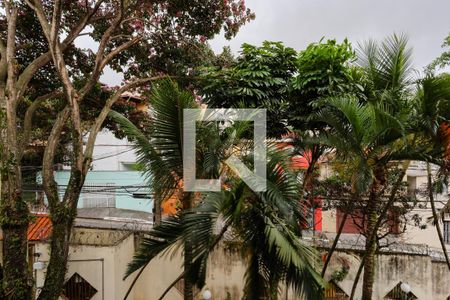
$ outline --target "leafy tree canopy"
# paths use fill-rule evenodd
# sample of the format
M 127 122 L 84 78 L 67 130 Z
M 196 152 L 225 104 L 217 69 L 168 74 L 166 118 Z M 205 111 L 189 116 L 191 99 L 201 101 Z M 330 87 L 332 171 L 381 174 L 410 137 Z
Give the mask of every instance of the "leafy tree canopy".
M 266 41 L 260 46 L 244 44 L 240 54 L 230 67 L 212 67 L 201 70 L 202 83 L 201 81 L 200 91 L 206 103 L 213 107 L 234 107 L 239 106 L 264 108 L 268 109 L 268 127 L 272 136 L 278 136 L 287 132 L 288 128 L 294 129 L 305 128 L 306 118 L 314 109 L 314 103 L 321 97 L 334 94 L 358 90 L 359 86 L 354 83 L 357 71 L 351 64 L 354 60 L 355 56 L 350 44 L 347 40 L 340 44 L 333 40 L 309 45 L 305 50 L 298 52 L 292 48 L 286 47 L 280 42 L 272 42 Z
M 189 70 L 202 65 L 219 64 L 221 59 L 213 54 L 206 41 L 222 30 L 227 38 L 234 36 L 242 25 L 254 18 L 254 14 L 247 8 L 243 0 L 223 1 L 217 0 L 175 1 L 152 1 L 132 0 L 126 6 L 127 14 L 123 17 L 122 24 L 116 29 L 106 47 L 103 54 L 97 53 L 80 43 L 68 43 L 64 50 L 64 59 L 70 74 L 79 90 L 83 87 L 94 70 L 96 61 L 99 55 L 108 55 L 127 44 L 127 47 L 112 57 L 109 65 L 113 70 L 124 73 L 125 79 L 163 74 L 182 76 L 190 75 Z M 97 3 L 102 3 L 85 28 L 78 36 L 84 35 L 94 42 L 101 43 L 103 36 L 115 19 L 121 1 L 93 1 L 62 1 L 61 23 L 59 31 L 61 35 L 70 35 L 83 18 L 91 12 Z M 48 43 L 35 12 L 25 1 L 18 1 L 14 4 L 19 8 L 16 37 L 17 49 L 15 54 L 17 74 L 22 74 L 30 70 L 29 66 L 49 51 Z M 62 89 L 62 85 L 52 61 L 49 61 L 35 72 L 18 107 L 18 122 L 21 123 L 28 108 L 38 97 Z M 32 139 L 38 143 L 46 140 L 58 113 L 66 104 L 62 93 L 41 103 L 35 112 Z M 105 102 L 117 87 L 108 87 L 98 83 L 81 104 L 82 118 L 87 124 L 98 115 Z M 142 125 L 147 116 L 137 109 L 133 101 L 120 100 L 112 108 L 128 116 L 135 124 Z M 5 13 L 0 13 L 0 39 L 7 41 L 7 19 Z M 119 137 L 124 136 L 116 125 L 107 120 L 103 126 L 110 129 Z M 41 2 L 46 13 L 50 16 L 54 6 L 53 1 L 46 0 Z M 41 154 L 29 151 L 31 161 L 26 164 L 39 164 Z M 144 89 L 139 92 L 146 94 Z M 4 9 L 3 1 L 0 5 Z M 61 144 L 65 144 L 64 137 Z

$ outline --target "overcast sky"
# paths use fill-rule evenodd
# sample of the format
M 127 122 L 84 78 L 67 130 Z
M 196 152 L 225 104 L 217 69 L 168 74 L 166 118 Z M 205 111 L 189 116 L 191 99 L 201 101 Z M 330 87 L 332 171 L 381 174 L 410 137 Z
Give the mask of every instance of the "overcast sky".
M 229 45 L 236 54 L 239 50 L 240 46 L 244 43 L 259 45 L 265 40 L 282 41 L 287 46 L 302 50 L 310 43 L 319 41 L 322 37 L 329 38 L 334 38 L 340 41 L 347 37 L 354 44 L 371 38 L 376 39 L 381 39 L 395 32 L 407 34 L 414 51 L 414 66 L 420 70 L 429 63 L 443 51 L 441 47 L 444 39 L 450 31 L 450 0 L 247 0 L 246 4 L 256 13 L 256 19 L 243 27 L 233 40 L 228 41 L 221 37 L 217 37 L 210 44 L 216 52 L 221 52 L 222 46 Z M 121 80 L 117 74 L 107 71 L 101 79 L 110 84 L 118 84 Z
M 256 13 L 256 19 L 243 27 L 235 38 L 231 42 L 219 37 L 210 43 L 214 50 L 220 52 L 223 45 L 230 45 L 233 51 L 238 51 L 242 43 L 248 43 L 258 45 L 264 40 L 281 41 L 297 50 L 303 49 L 310 43 L 319 41 L 322 37 L 329 38 L 334 38 L 340 41 L 347 37 L 354 44 L 371 38 L 381 39 L 395 32 L 400 33 L 406 33 L 414 50 L 414 60 L 416 67 L 422 68 L 430 62 L 442 52 L 441 44 L 450 31 L 450 0 L 247 0 L 246 4 Z

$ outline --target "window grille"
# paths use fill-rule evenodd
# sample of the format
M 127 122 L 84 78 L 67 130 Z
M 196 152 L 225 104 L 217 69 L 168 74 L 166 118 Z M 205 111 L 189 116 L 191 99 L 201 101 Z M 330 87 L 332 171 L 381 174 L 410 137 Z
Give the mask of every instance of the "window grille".
M 63 294 L 67 299 L 72 300 L 88 300 L 92 298 L 98 291 L 87 281 L 77 273 L 74 273 L 70 279 L 65 283 L 64 287 Z
M 114 183 L 98 184 L 100 183 L 86 183 L 82 189 L 83 205 L 84 208 L 107 207 L 112 208 L 116 208 L 116 187 Z

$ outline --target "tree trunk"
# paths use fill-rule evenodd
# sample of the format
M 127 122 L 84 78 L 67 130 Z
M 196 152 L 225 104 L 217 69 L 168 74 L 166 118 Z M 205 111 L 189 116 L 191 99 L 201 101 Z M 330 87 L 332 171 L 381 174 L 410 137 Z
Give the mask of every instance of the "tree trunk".
M 9 111 L 7 119 L 8 122 L 7 129 L 1 131 L 0 150 L 1 186 L 0 196 L 1 200 L 0 211 L 0 222 L 3 233 L 3 294 L 6 299 L 31 299 L 32 291 L 32 279 L 29 271 L 27 259 L 27 231 L 30 219 L 29 209 L 22 197 L 22 177 L 20 165 L 17 162 L 17 145 L 16 141 L 12 142 L 11 136 L 15 137 L 14 128 L 10 121 L 11 112 Z M 4 119 L 0 115 L 1 123 L 1 129 L 5 126 Z
M 376 248 L 377 230 L 379 225 L 378 222 L 377 206 L 380 194 L 381 187 L 385 182 L 385 174 L 383 169 L 377 167 L 374 171 L 375 177 L 371 187 L 367 207 L 367 226 L 365 230 L 366 235 L 365 250 L 364 268 L 362 294 L 362 300 L 371 300 L 372 296 L 374 280 L 376 258 L 375 258 L 377 246 Z
M 433 187 L 432 176 L 431 172 L 430 163 L 427 163 L 427 170 L 428 188 L 429 198 L 431 205 L 433 217 L 440 242 L 444 255 L 448 269 L 450 270 L 450 263 L 445 243 L 440 226 L 440 221 L 438 217 L 435 205 Z
M 189 275 L 189 271 L 192 267 L 193 258 L 192 251 L 192 245 L 190 240 L 186 239 L 184 246 L 184 269 L 185 273 L 184 280 L 184 300 L 194 300 L 194 285 Z M 192 205 L 192 193 L 183 193 L 183 198 L 182 202 L 184 211 L 191 209 Z
M 68 255 L 70 244 L 71 233 L 74 221 L 76 216 L 78 200 L 80 195 L 81 189 L 84 183 L 85 175 L 82 171 L 73 166 L 71 171 L 71 175 L 62 201 L 59 201 L 57 185 L 54 179 L 52 169 L 45 166 L 43 178 L 44 186 L 49 204 L 50 216 L 52 223 L 52 232 L 50 248 L 50 257 L 45 280 L 44 285 L 39 295 L 38 300 L 57 300 L 62 293 L 67 269 Z M 74 152 L 78 149 L 74 146 Z
M 377 238 L 375 237 L 370 238 L 368 235 L 366 238 L 365 252 L 366 250 L 366 257 L 364 261 L 363 287 L 362 300 L 371 300 L 372 296 L 374 280 L 375 263 L 376 243 L 371 241 Z M 377 219 L 376 204 L 376 199 L 369 199 L 368 210 L 368 221 L 367 232 L 370 233 L 374 230 Z
M 193 300 L 194 296 L 193 293 L 194 289 L 194 285 L 189 275 L 189 271 L 188 273 L 187 271 L 184 277 L 184 299 L 187 300 Z M 186 270 L 190 270 L 192 266 L 192 259 L 193 261 L 192 252 L 192 246 L 189 240 L 186 240 L 184 247 L 184 269 Z
M 278 271 L 280 270 L 276 270 L 278 266 L 274 266 L 269 279 L 269 295 L 268 299 L 273 300 L 278 300 L 280 291 L 281 272 Z M 288 289 L 288 287 L 285 288 Z
M 327 254 L 326 260 L 323 267 L 321 274 L 321 277 L 324 278 L 326 271 L 332 256 L 334 252 L 337 247 L 338 242 L 342 232 L 348 216 L 348 211 L 346 211 L 343 217 L 343 219 L 340 225 L 339 226 L 338 231 L 332 245 Z
M 402 164 L 402 168 L 400 173 L 394 185 L 389 198 L 388 203 L 384 207 L 381 213 L 378 218 L 374 227 L 371 232 L 366 233 L 373 244 L 375 244 L 378 229 L 380 226 L 384 216 L 386 216 L 388 212 L 390 207 L 391 207 L 395 200 L 396 195 L 402 184 L 404 176 L 406 175 L 406 172 L 410 165 L 410 161 L 404 161 Z M 356 289 L 364 264 L 365 259 L 369 253 L 365 252 L 362 256 L 360 265 L 357 272 L 352 288 L 351 294 L 349 300 L 353 300 Z
M 159 195 L 155 195 L 153 203 L 154 203 L 153 208 L 153 216 L 154 226 L 157 226 L 161 224 L 162 219 L 162 215 L 161 200 Z
M 71 230 L 75 216 L 74 212 L 67 209 L 61 202 L 58 212 L 51 215 L 52 223 L 53 224 L 50 248 L 50 258 L 45 279 L 44 285 L 39 295 L 38 300 L 57 300 L 62 293 L 66 275 L 69 247 L 69 243 L 71 235 Z
M 349 203 L 345 203 L 345 212 L 342 220 L 340 224 L 334 240 L 332 245 L 327 254 L 327 255 L 323 268 L 322 267 L 321 277 L 324 278 L 326 271 L 332 256 L 335 251 L 337 247 L 338 242 L 344 228 L 347 219 L 349 215 L 349 210 L 351 209 Z M 359 195 L 354 192 L 352 192 L 351 198 L 353 203 L 359 199 Z
M 13 203 L 16 207 L 2 203 L 2 217 L 3 245 L 3 280 L 4 294 L 7 299 L 31 299 L 32 292 L 32 280 L 30 276 L 27 260 L 27 233 L 29 217 L 28 209 L 24 203 L 18 199 L 14 199 Z
M 364 262 L 365 256 L 361 256 L 361 261 L 356 274 L 355 277 L 352 287 L 352 288 L 349 300 L 353 300 L 359 280 L 361 274 L 364 266 Z

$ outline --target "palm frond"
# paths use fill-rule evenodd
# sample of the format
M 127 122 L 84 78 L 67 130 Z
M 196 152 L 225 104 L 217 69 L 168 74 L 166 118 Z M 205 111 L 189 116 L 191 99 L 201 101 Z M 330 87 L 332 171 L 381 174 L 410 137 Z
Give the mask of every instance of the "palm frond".
M 244 294 L 243 299 L 248 300 L 260 299 L 264 299 L 268 296 L 267 292 L 269 288 L 268 284 L 267 275 L 265 277 L 259 260 L 258 255 L 250 250 L 248 256 L 248 262 L 246 270 L 244 277 Z
M 313 248 L 303 243 L 298 237 L 294 236 L 290 230 L 281 222 L 273 223 L 270 217 L 265 217 L 265 232 L 268 249 L 275 249 L 278 263 L 283 265 L 286 271 L 286 282 L 288 286 L 292 286 L 299 295 L 305 295 L 307 299 L 320 299 L 322 294 L 323 283 L 322 279 L 315 269 L 315 265 L 319 260 L 317 253 Z
M 181 241 L 183 237 L 183 228 L 181 220 L 178 216 L 166 218 L 159 226 L 153 228 L 142 240 L 139 247 L 128 266 L 125 274 L 124 279 L 137 270 L 147 265 L 152 259 L 166 251 L 173 251 L 177 249 L 181 246 Z
M 192 94 L 179 88 L 176 83 L 170 80 L 161 81 L 153 90 L 151 97 L 151 110 L 153 118 L 151 143 L 156 153 L 160 155 L 161 159 L 150 166 L 154 176 L 152 183 L 155 193 L 166 193 L 178 186 L 178 180 L 182 179 L 183 169 L 183 161 L 182 157 L 183 141 L 183 109 L 198 107 Z M 158 170 L 164 170 L 164 174 L 157 176 L 161 172 Z M 171 172 L 166 173 L 167 169 Z
M 358 64 L 362 67 L 366 74 L 368 86 L 373 92 L 388 89 L 401 90 L 411 82 L 411 60 L 412 52 L 408 45 L 408 40 L 405 34 L 397 35 L 395 34 L 385 39 L 381 44 L 371 40 L 359 45 L 358 54 Z

